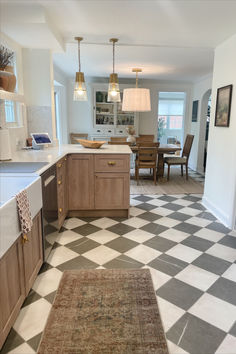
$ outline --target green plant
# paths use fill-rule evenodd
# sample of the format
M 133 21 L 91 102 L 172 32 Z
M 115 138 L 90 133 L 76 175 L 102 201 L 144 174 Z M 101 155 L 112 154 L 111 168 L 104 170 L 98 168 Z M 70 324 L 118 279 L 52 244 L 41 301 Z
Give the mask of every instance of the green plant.
M 0 47 L 0 69 L 4 70 L 9 64 L 11 64 L 13 59 L 14 53 L 15 52 L 11 51 L 2 45 Z
M 161 116 L 158 120 L 158 141 L 160 141 L 160 140 L 164 134 L 164 130 L 166 127 L 166 123 L 164 118 L 162 117 Z

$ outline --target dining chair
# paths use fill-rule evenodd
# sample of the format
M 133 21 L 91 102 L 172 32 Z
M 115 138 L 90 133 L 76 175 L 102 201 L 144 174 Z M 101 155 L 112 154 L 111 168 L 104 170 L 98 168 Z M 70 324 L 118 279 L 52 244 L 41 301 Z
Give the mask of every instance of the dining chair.
M 127 142 L 127 137 L 112 137 L 111 136 L 110 141 L 114 143 L 117 142 Z
M 139 138 L 140 142 L 142 141 L 153 142 L 154 140 L 154 135 L 140 134 L 138 138 Z
M 157 147 L 138 147 L 137 156 L 137 158 L 135 162 L 135 178 L 137 181 L 137 185 L 139 185 L 139 169 L 152 169 L 153 171 L 153 176 L 155 186 L 156 184 L 156 174 L 157 154 Z
M 189 157 L 191 150 L 194 137 L 194 135 L 192 135 L 188 134 L 186 137 L 184 146 L 182 152 L 182 156 L 180 157 L 175 156 L 171 157 L 165 157 L 164 159 L 164 163 L 168 165 L 168 169 L 167 180 L 169 181 L 170 170 L 170 166 L 173 165 L 180 165 L 181 167 L 181 174 L 183 177 L 183 166 L 185 166 L 186 172 L 186 180 L 188 180 L 188 163 Z
M 70 140 L 71 144 L 78 144 L 77 138 L 78 139 L 86 139 L 88 138 L 88 134 L 86 133 L 70 133 Z

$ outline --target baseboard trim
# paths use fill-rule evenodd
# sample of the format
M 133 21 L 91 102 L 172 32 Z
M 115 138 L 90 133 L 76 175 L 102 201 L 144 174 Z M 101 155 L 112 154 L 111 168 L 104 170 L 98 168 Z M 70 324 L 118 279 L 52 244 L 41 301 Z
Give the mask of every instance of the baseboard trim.
M 202 204 L 219 220 L 227 227 L 231 229 L 232 231 L 234 224 L 233 226 L 233 221 L 231 220 L 229 216 L 220 209 L 217 207 L 205 197 L 203 196 L 202 200 Z

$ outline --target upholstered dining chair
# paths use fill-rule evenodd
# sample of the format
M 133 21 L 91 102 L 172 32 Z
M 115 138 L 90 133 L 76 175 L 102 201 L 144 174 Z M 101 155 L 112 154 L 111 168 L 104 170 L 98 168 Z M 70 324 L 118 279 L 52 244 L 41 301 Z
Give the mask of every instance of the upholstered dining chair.
M 164 159 L 164 163 L 167 164 L 168 168 L 167 180 L 169 180 L 170 172 L 170 166 L 173 165 L 180 165 L 181 167 L 181 174 L 183 177 L 183 166 L 185 166 L 186 172 L 186 180 L 188 180 L 188 163 L 189 157 L 191 150 L 194 137 L 194 135 L 187 134 L 182 152 L 182 156 L 180 157 L 175 156 L 171 157 L 165 157 Z
M 157 154 L 157 147 L 139 147 L 137 153 L 137 157 L 135 163 L 135 178 L 137 181 L 137 185 L 139 185 L 139 169 L 151 169 L 153 170 L 153 174 L 154 184 L 156 184 L 156 174 Z

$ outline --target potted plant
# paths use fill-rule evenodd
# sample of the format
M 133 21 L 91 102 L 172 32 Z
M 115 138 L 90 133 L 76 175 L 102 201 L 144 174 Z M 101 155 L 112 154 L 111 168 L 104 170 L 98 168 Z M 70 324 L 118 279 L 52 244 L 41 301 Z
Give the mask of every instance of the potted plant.
M 12 92 L 14 92 L 16 84 L 16 78 L 14 74 L 14 69 L 12 65 L 11 66 L 14 55 L 14 52 L 1 45 L 0 48 L 0 88 L 7 91 Z

